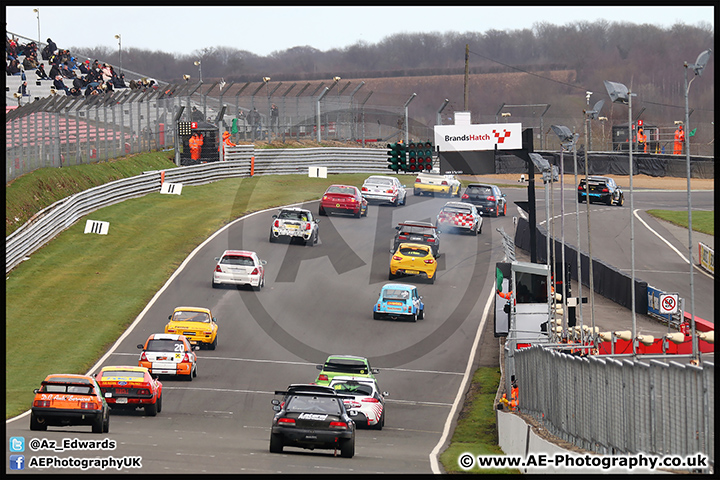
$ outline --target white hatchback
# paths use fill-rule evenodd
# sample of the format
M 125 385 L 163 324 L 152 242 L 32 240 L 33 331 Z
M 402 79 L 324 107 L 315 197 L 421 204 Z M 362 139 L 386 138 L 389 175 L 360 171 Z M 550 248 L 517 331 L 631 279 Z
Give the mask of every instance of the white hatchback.
M 257 253 L 252 251 L 238 250 L 225 250 L 221 257 L 216 257 L 217 264 L 213 273 L 212 287 L 216 288 L 222 285 L 234 285 L 239 286 L 248 285 L 259 291 L 265 284 L 265 267 L 266 261 L 259 259 Z
M 352 411 L 355 414 L 350 414 L 358 427 L 366 426 L 370 428 L 381 430 L 385 422 L 384 397 L 388 396 L 388 392 L 380 392 L 377 382 L 372 378 L 352 376 L 335 376 L 329 384 L 342 399 L 348 412 Z M 343 398 L 343 394 L 353 396 L 350 398 Z

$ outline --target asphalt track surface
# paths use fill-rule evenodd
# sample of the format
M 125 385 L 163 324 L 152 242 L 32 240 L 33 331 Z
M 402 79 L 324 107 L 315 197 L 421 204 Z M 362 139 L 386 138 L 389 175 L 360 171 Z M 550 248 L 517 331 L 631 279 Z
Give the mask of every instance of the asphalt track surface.
M 525 189 L 507 189 L 508 217 L 485 218 L 481 236 L 442 232 L 438 277 L 434 285 L 410 277 L 403 281 L 418 285 L 426 306 L 425 319 L 414 323 L 372 319 L 372 306 L 387 278 L 394 224 L 408 220 L 432 221 L 448 199 L 409 195 L 406 207 L 371 205 L 366 219 L 343 216 L 320 217 L 320 243 L 315 247 L 267 241 L 274 208 L 239 219 L 211 237 L 188 258 L 99 365 L 136 365 L 139 345 L 152 333 L 161 332 L 173 308 L 180 305 L 209 306 L 219 322 L 219 345 L 215 351 L 199 350 L 198 377 L 189 382 L 164 376 L 163 411 L 155 417 L 145 417 L 142 412 L 112 412 L 109 435 L 93 435 L 88 427 L 51 428 L 46 432 L 30 432 L 28 414 L 6 422 L 6 437 L 47 440 L 108 438 L 116 442 L 116 449 L 92 451 L 25 450 L 26 463 L 38 456 L 85 458 L 140 457 L 142 469 L 121 468 L 125 473 L 430 473 L 439 471 L 433 455 L 444 448 L 467 386 L 466 377 L 478 364 L 498 359 L 498 340 L 492 338 L 492 316 L 483 320 L 494 280 L 495 262 L 504 259 L 498 227 L 513 233 L 514 202 L 528 199 Z M 286 448 L 282 454 L 268 453 L 273 393 L 292 383 L 313 382 L 318 372 L 315 367 L 329 354 L 366 355 L 377 369 L 381 389 L 388 392 L 384 430 L 357 430 L 355 457 L 348 459 L 333 456 L 333 451 Z M 681 290 L 687 283 L 689 266 L 636 220 L 635 229 L 637 275 L 658 288 Z M 592 206 L 593 257 L 629 269 L 629 201 L 622 207 Z M 267 262 L 266 287 L 259 292 L 244 288 L 211 289 L 211 274 L 215 258 L 228 248 L 254 250 Z M 712 280 L 695 274 L 696 316 L 713 319 Z M 646 192 L 635 196 L 635 209 L 666 208 L 676 195 L 679 209 L 684 198 L 681 193 Z M 566 236 L 575 238 L 574 197 L 565 191 Z M 713 208 L 713 193 L 693 195 L 694 208 Z M 99 469 L 24 469 L 28 472 L 98 473 Z M 546 217 L 542 187 L 537 190 L 539 223 Z M 485 326 L 479 348 L 475 342 L 480 325 Z M 688 250 L 679 241 L 668 238 L 678 248 Z M 317 201 L 304 205 L 317 212 Z M 555 193 L 557 212 L 559 216 L 559 191 Z M 251 202 L 251 198 L 237 198 L 237 202 Z M 663 235 L 663 228 L 647 221 Z

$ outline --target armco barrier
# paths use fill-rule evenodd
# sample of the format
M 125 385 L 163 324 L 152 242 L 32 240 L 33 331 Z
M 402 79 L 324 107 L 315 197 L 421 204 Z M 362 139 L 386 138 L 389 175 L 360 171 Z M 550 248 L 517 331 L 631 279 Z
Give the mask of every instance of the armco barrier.
M 164 181 L 186 185 L 198 185 L 235 177 L 249 177 L 254 156 L 254 175 L 307 173 L 309 166 L 324 166 L 330 174 L 363 172 L 374 173 L 387 173 L 386 151 L 381 149 L 337 148 L 321 148 L 260 150 L 240 146 L 227 148 L 225 153 L 227 161 L 173 168 L 164 171 Z M 28 256 L 84 216 L 100 208 L 133 198 L 160 191 L 161 181 L 161 171 L 155 171 L 108 183 L 70 196 L 55 203 L 40 211 L 21 227 L 6 238 L 6 274 Z

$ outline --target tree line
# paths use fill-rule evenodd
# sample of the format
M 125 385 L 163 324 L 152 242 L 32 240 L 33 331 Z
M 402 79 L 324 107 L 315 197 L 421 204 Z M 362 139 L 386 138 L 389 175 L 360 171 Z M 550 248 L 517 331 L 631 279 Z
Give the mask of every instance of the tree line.
M 180 82 L 186 73 L 197 79 L 197 67 L 192 63 L 200 59 L 204 83 L 221 79 L 230 82 L 258 82 L 265 75 L 276 81 L 307 81 L 340 76 L 344 79 L 364 79 L 390 77 L 406 77 L 409 84 L 419 77 L 464 74 L 465 48 L 469 46 L 469 68 L 473 76 L 491 73 L 521 74 L 526 78 L 495 84 L 488 81 L 473 90 L 472 108 L 488 113 L 502 101 L 509 103 L 552 103 L 554 114 L 585 108 L 585 90 L 607 99 L 603 81 L 607 80 L 623 83 L 638 95 L 638 103 L 644 103 L 650 117 L 658 117 L 656 122 L 669 123 L 684 116 L 684 62 L 693 63 L 700 52 L 714 45 L 714 30 L 712 24 L 704 22 L 694 25 L 678 23 L 670 27 L 599 20 L 594 22 L 573 22 L 562 25 L 539 22 L 529 29 L 505 30 L 489 30 L 484 32 L 402 33 L 391 35 L 374 44 L 361 41 L 346 47 L 322 51 L 310 46 L 297 46 L 263 56 L 238 48 L 219 46 L 182 54 L 132 48 L 124 50 L 122 58 L 124 68 L 172 83 Z M 702 79 L 692 84 L 691 97 L 696 121 L 712 117 L 714 102 L 714 70 L 712 57 Z M 71 47 L 87 56 L 118 64 L 118 52 L 106 47 Z M 613 108 L 611 115 L 627 119 L 626 108 Z M 573 72 L 565 79 L 547 72 Z M 455 108 L 463 101 L 461 92 L 454 97 Z M 439 98 L 448 96 L 435 86 Z M 434 98 L 429 104 L 439 105 Z

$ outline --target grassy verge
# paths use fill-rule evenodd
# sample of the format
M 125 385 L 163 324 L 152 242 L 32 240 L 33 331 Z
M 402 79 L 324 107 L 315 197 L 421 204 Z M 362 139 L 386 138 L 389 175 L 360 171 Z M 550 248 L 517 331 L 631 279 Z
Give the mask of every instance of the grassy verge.
M 6 185 L 6 236 L 24 224 L 36 213 L 57 201 L 79 192 L 113 181 L 141 174 L 145 171 L 175 168 L 173 153 L 163 152 L 153 152 L 144 154 L 130 156 L 99 163 L 56 168 L 43 168 L 22 176 Z
M 331 183 L 361 184 L 368 174 L 342 174 L 323 179 L 297 175 L 267 176 L 225 180 L 201 186 L 184 187 L 182 196 L 155 193 L 107 207 L 92 213 L 92 218 L 110 222 L 110 232 L 107 236 L 84 235 L 84 217 L 10 272 L 6 279 L 6 418 L 20 413 L 28 408 L 32 399 L 32 391 L 48 373 L 84 373 L 93 365 L 137 316 L 152 297 L 193 249 L 222 226 L 247 213 L 275 206 L 317 199 Z M 107 165 L 97 165 L 98 170 Z
M 710 235 L 714 235 L 714 212 L 702 211 L 692 211 L 692 222 L 693 230 Z M 672 223 L 681 227 L 688 228 L 688 214 L 687 210 L 681 211 L 659 210 L 648 210 L 647 213 L 655 217 Z
M 457 473 L 511 474 L 520 473 L 514 469 L 486 469 L 480 470 L 476 467 L 467 471 L 461 468 L 458 463 L 459 457 L 465 453 L 469 453 L 476 457 L 480 455 L 505 455 L 497 444 L 498 438 L 495 414 L 493 403 L 498 387 L 501 375 L 499 367 L 481 367 L 474 374 L 469 392 L 460 415 L 449 446 L 440 456 L 440 461 L 447 473 Z

